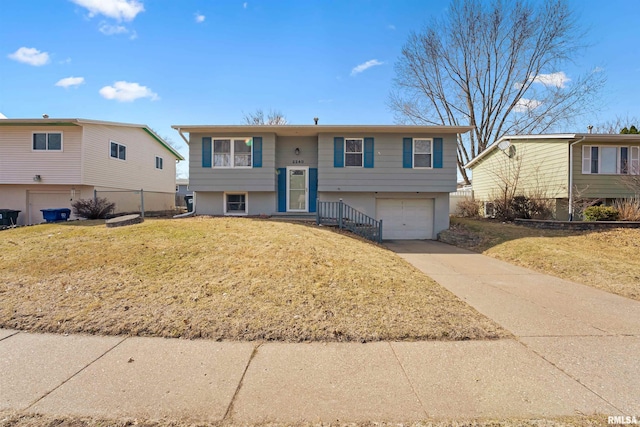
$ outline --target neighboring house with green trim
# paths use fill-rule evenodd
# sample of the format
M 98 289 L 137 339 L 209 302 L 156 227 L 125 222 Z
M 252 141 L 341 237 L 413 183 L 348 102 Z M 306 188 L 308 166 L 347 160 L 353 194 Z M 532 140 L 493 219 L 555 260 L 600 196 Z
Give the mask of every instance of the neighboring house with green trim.
M 501 195 L 507 186 L 515 187 L 514 193 L 553 200 L 555 217 L 560 220 L 569 219 L 571 212 L 569 200 L 600 199 L 606 203 L 611 203 L 616 199 L 634 197 L 635 193 L 625 182 L 640 174 L 640 135 L 602 134 L 588 134 L 577 134 L 518 135 L 506 136 L 497 141 L 465 166 L 472 171 L 472 187 L 475 200 L 489 203 Z
M 449 226 L 449 193 L 456 190 L 456 142 L 458 134 L 469 131 L 470 127 L 425 126 L 327 125 L 265 125 L 255 126 L 173 125 L 189 146 L 189 187 L 195 194 L 195 213 L 205 215 L 304 215 L 316 212 L 316 201 L 342 201 L 371 217 L 383 220 L 383 238 L 388 239 L 432 239 Z
M 69 119 L 0 119 L 0 209 L 20 210 L 17 224 L 35 224 L 43 221 L 40 209 L 55 208 L 70 208 L 73 200 L 92 198 L 96 189 L 100 195 L 116 203 L 116 212 L 140 211 L 140 195 L 134 195 L 133 190 L 143 189 L 145 193 L 144 204 L 147 211 L 173 209 L 175 201 L 175 183 L 176 161 L 185 159 L 165 141 L 146 125 L 120 123 L 73 118 Z

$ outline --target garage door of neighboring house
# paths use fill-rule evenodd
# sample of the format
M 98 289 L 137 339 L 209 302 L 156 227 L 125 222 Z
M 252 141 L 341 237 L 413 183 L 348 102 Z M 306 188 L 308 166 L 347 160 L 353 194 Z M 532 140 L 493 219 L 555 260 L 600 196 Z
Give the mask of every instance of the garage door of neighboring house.
M 64 191 L 34 192 L 30 191 L 28 195 L 29 211 L 29 218 L 26 220 L 31 224 L 36 224 L 44 222 L 44 221 L 41 209 L 62 208 L 66 208 L 71 209 L 71 196 L 70 191 Z
M 377 199 L 376 204 L 376 209 L 377 219 L 383 219 L 383 239 L 407 240 L 408 239 L 433 239 L 433 219 L 434 203 L 433 199 Z

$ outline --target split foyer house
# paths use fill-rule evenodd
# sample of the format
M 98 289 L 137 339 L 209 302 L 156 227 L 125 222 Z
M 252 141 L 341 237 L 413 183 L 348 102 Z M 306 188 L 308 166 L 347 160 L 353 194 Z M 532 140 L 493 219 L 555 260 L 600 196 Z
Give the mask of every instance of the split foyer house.
M 234 126 L 217 125 L 173 125 L 189 146 L 189 188 L 194 191 L 196 215 L 271 215 L 304 214 L 316 212 L 316 201 L 342 201 L 364 214 L 383 221 L 384 239 L 432 239 L 449 226 L 449 193 L 456 190 L 456 142 L 458 134 L 469 131 L 470 127 L 424 126 L 283 125 Z
M 465 167 L 472 170 L 473 195 L 476 200 L 491 203 L 506 185 L 517 186 L 514 193 L 551 199 L 557 220 L 567 220 L 573 213 L 572 201 L 579 199 L 598 199 L 608 204 L 617 199 L 640 196 L 629 185 L 640 173 L 640 135 L 620 134 L 563 134 L 506 136 L 497 141 L 470 162 Z
M 0 119 L 0 209 L 19 210 L 18 224 L 33 224 L 43 222 L 41 209 L 58 208 L 70 208 L 73 200 L 93 198 L 95 189 L 100 196 L 115 202 L 117 212 L 140 211 L 140 195 L 132 197 L 132 191 L 143 189 L 145 193 L 144 203 L 146 211 L 173 209 L 175 200 L 175 181 L 176 161 L 185 159 L 152 130 L 144 125 L 109 122 L 74 118 L 70 119 L 44 119 Z

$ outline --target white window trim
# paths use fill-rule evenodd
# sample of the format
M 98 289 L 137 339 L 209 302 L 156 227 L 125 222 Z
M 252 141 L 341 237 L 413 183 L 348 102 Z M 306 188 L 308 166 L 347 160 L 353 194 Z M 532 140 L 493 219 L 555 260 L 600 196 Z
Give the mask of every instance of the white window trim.
M 344 157 L 343 161 L 344 167 L 353 168 L 363 168 L 364 166 L 364 138 L 358 137 L 344 137 Z M 348 154 L 360 154 L 361 156 L 362 161 L 360 166 L 348 166 L 346 160 L 347 153 Z M 347 152 L 347 140 L 360 140 L 361 142 L 362 151 L 360 152 Z
M 223 192 L 223 209 L 224 215 L 229 216 L 247 216 L 249 211 L 249 201 L 248 192 Z M 245 195 L 245 213 L 239 212 L 235 212 L 227 213 L 227 195 Z
M 309 198 L 310 194 L 309 189 L 309 166 L 288 166 L 286 169 L 287 176 L 286 181 L 286 212 L 309 212 Z M 295 209 L 290 209 L 290 178 L 289 180 L 291 170 L 305 170 L 305 210 Z
M 30 143 L 31 145 L 31 151 L 34 152 L 63 152 L 64 150 L 64 136 L 62 131 L 46 130 L 42 130 L 40 131 L 33 131 Z M 34 135 L 37 134 L 43 134 L 43 133 L 47 135 L 47 146 L 48 148 L 48 135 L 53 133 L 60 134 L 61 138 L 61 146 L 60 150 L 51 150 L 47 148 L 44 149 L 45 150 L 40 150 L 34 149 Z
M 622 176 L 631 175 L 640 175 L 640 147 L 638 146 L 633 146 L 593 145 L 583 145 L 582 149 L 581 164 L 582 175 Z M 616 173 L 600 173 L 602 159 L 601 150 L 603 148 L 616 148 Z M 598 148 L 598 172 L 591 172 L 591 150 L 594 147 Z M 628 160 L 627 173 L 621 173 L 622 165 L 621 166 L 620 154 L 621 148 L 627 148 L 627 154 Z M 638 159 L 638 165 L 634 166 L 635 159 Z
M 233 137 L 211 137 L 211 167 L 217 169 L 249 169 L 253 168 L 254 155 L 253 150 L 253 137 L 248 137 L 237 136 Z M 250 139 L 252 140 L 250 153 L 251 157 L 251 164 L 248 166 L 234 166 L 235 154 L 235 145 L 234 141 L 238 139 Z M 230 146 L 230 166 L 215 166 L 215 141 L 218 140 L 227 140 L 227 139 L 231 141 Z M 239 192 L 234 194 L 240 194 Z
M 123 144 L 120 143 L 116 141 L 111 140 L 109 141 L 108 150 L 108 155 L 110 159 L 126 162 L 128 157 L 128 149 L 127 145 Z M 111 156 L 111 145 L 112 143 L 125 147 L 125 159 L 120 159 L 119 156 L 119 148 L 118 151 L 118 157 L 115 157 Z
M 163 170 L 164 162 L 164 158 L 160 156 L 155 156 L 155 169 L 158 170 Z M 158 159 L 160 159 L 160 166 L 162 167 L 158 167 Z
M 433 169 L 434 157 L 434 152 L 433 138 L 427 138 L 420 137 L 416 138 L 412 138 L 412 169 Z M 415 161 L 415 154 L 431 154 L 431 166 L 427 167 L 423 167 L 415 166 L 416 162 Z M 424 141 L 430 141 L 430 149 L 431 147 L 430 153 L 416 153 L 415 146 L 417 140 Z

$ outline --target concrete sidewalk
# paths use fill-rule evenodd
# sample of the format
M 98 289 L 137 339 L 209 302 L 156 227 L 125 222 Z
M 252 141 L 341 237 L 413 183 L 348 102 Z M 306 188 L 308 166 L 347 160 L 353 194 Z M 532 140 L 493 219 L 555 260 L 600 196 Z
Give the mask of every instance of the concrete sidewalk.
M 270 421 L 283 422 L 309 421 L 313 422 L 390 421 L 403 422 L 431 418 L 492 417 L 533 417 L 601 413 L 609 415 L 629 414 L 605 400 L 515 340 L 484 341 L 345 344 L 258 344 L 167 339 L 48 335 L 1 330 L 0 335 L 0 410 L 8 409 L 45 414 L 91 416 L 111 418 L 170 419 L 203 422 L 224 420 L 247 423 Z
M 626 415 L 640 415 L 640 306 L 640 302 L 540 273 L 449 245 L 433 241 L 404 241 L 388 243 L 388 247 L 466 302 L 516 335 L 518 342 L 576 382 Z
M 170 419 L 200 422 L 228 421 L 245 423 L 306 421 L 313 422 L 389 421 L 407 422 L 431 418 L 468 418 L 549 417 L 584 414 L 640 416 L 640 303 L 522 269 L 492 259 L 435 242 L 391 242 L 388 246 L 485 314 L 515 333 L 516 339 L 494 341 L 435 342 L 319 343 L 308 344 L 220 342 L 171 339 L 49 335 L 0 330 L 0 408 L 56 415 L 96 416 L 109 418 Z

